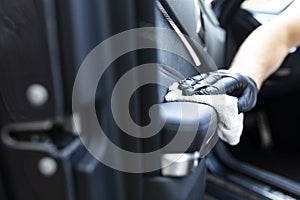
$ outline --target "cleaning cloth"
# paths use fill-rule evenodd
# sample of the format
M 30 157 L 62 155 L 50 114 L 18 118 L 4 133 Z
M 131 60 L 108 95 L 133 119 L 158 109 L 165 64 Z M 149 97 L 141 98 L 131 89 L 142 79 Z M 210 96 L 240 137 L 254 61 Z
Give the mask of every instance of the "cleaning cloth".
M 208 105 L 214 108 L 217 114 L 218 118 L 218 122 L 217 133 L 220 138 L 224 141 L 231 145 L 235 145 L 239 143 L 243 128 L 243 120 L 244 116 L 243 113 L 238 113 L 238 109 L 237 104 L 238 98 L 224 94 L 216 95 L 199 95 L 195 94 L 190 96 L 186 96 L 182 95 L 182 90 L 178 89 L 179 82 L 174 82 L 169 88 L 168 92 L 165 96 L 165 101 L 169 102 L 174 101 L 182 101 L 199 103 Z

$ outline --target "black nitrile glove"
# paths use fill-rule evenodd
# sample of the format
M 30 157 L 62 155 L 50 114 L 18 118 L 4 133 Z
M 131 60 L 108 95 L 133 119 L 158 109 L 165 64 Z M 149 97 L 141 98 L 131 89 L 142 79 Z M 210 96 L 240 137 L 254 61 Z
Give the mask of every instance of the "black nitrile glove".
M 239 113 L 246 112 L 250 110 L 255 106 L 257 98 L 258 90 L 256 85 L 254 81 L 250 77 L 236 73 L 233 73 L 227 70 L 218 70 L 218 71 L 200 74 L 190 78 L 185 79 L 180 81 L 178 88 L 182 90 L 182 94 L 188 96 L 195 94 L 204 95 L 227 94 L 238 98 L 238 107 Z

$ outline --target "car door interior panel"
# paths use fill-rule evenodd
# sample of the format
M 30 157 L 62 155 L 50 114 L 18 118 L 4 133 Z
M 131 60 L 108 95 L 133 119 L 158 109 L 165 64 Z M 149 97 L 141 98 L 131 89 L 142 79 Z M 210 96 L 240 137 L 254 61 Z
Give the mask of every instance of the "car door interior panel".
M 129 53 L 120 57 L 113 63 L 100 80 L 96 95 L 95 105 L 100 123 L 105 124 L 104 130 L 108 130 L 108 137 L 122 148 L 137 152 L 146 152 L 168 146 L 180 128 L 181 138 L 189 137 L 190 130 L 196 128 L 196 134 L 187 148 L 183 148 L 180 144 L 166 148 L 159 157 L 154 158 L 153 162 L 165 163 L 172 156 L 182 154 L 186 162 L 176 162 L 165 169 L 144 173 L 127 173 L 108 167 L 93 157 L 76 134 L 72 125 L 72 90 L 77 70 L 90 51 L 102 41 L 115 34 L 129 29 L 149 25 L 173 30 L 170 25 L 157 8 L 155 1 L 142 2 L 133 0 L 113 2 L 92 0 L 54 1 L 33 0 L 29 2 L 1 0 L 0 16 L 3 23 L 0 24 L 2 50 L 0 51 L 1 83 L 1 154 L 0 198 L 13 200 L 30 199 L 34 200 L 53 199 L 71 200 L 76 199 L 94 200 L 99 199 L 173 199 L 184 200 L 203 199 L 206 185 L 206 157 L 219 139 L 216 134 L 217 118 L 215 110 L 207 105 L 183 102 L 163 102 L 168 88 L 157 85 L 149 85 L 139 88 L 130 101 L 130 112 L 134 120 L 142 125 L 149 123 L 148 110 L 154 104 L 158 105 L 158 119 L 166 122 L 161 131 L 153 137 L 145 139 L 138 139 L 130 137 L 119 129 L 113 119 L 110 107 L 110 99 L 114 86 L 122 75 L 138 64 L 153 62 L 161 64 L 157 72 L 157 79 L 166 79 L 169 83 L 209 70 L 213 62 L 202 45 L 197 33 L 193 30 L 194 41 L 189 41 L 201 62 L 201 68 L 196 67 L 174 54 L 158 49 L 148 49 Z M 158 42 L 171 42 L 175 48 L 180 48 L 187 56 L 189 53 L 178 36 L 172 42 L 161 35 Z M 199 111 L 201 117 L 191 114 L 186 118 L 182 118 L 181 108 L 190 107 Z M 189 35 L 194 27 L 183 27 L 176 18 L 175 21 L 182 32 Z M 190 8 L 191 4 L 186 4 L 180 12 Z M 95 99 L 86 99 L 79 97 L 92 104 Z M 117 101 L 122 105 L 122 98 Z
M 221 199 L 296 199 L 300 196 L 298 155 L 299 147 L 298 118 L 290 115 L 291 111 L 300 112 L 298 102 L 300 87 L 299 48 L 293 48 L 278 71 L 267 80 L 259 94 L 257 105 L 251 112 L 245 113 L 243 134 L 238 145 L 230 146 L 221 141 L 217 135 L 218 117 L 215 109 L 208 105 L 189 102 L 166 102 L 165 98 L 170 84 L 197 74 L 229 67 L 234 55 L 245 38 L 258 26 L 280 13 L 293 1 L 282 2 L 270 10 L 247 1 L 215 0 L 151 0 L 147 1 L 133 0 L 63 0 L 0 0 L 0 189 L 0 200 L 7 200 L 152 200 L 176 200 Z M 83 92 L 90 89 L 89 80 L 78 80 L 83 93 L 73 96 L 76 77 L 82 78 L 77 74 L 91 52 L 111 38 L 133 30 L 145 30 L 155 27 L 155 32 L 146 32 L 145 38 L 155 43 L 155 47 L 133 50 L 120 55 L 104 70 L 92 97 Z M 87 145 L 91 144 L 104 154 L 108 143 L 105 139 L 122 150 L 140 155 L 132 164 L 136 167 L 160 166 L 152 170 L 134 172 L 120 169 L 101 161 Z M 136 70 L 125 85 L 139 86 L 132 93 L 126 106 L 125 93 L 112 101 L 120 80 L 134 70 L 147 66 L 147 73 Z M 115 117 L 115 110 L 122 117 L 124 104 L 128 109 L 128 118 L 138 126 L 136 135 L 131 135 L 119 125 Z M 93 109 L 105 136 L 102 141 L 92 140 L 87 143 L 83 136 L 96 133 L 90 123 L 89 108 Z M 157 122 L 160 129 L 148 138 L 143 129 Z M 122 166 L 132 160 L 112 153 L 110 158 Z M 114 55 L 114 48 L 122 48 L 122 43 L 108 47 L 105 53 L 109 59 Z M 124 41 L 130 47 L 140 43 L 139 39 Z M 82 111 L 74 114 L 74 97 Z M 150 77 L 158 82 L 145 84 L 142 79 Z M 159 152 L 148 161 L 145 156 L 153 152 Z M 87 128 L 82 132 L 74 122 Z M 94 77 L 93 71 L 85 73 L 87 77 Z
M 0 198 L 4 200 L 7 200 L 6 195 L 5 188 L 4 190 L 4 185 L 3 181 L 2 174 L 0 174 Z
M 197 199 L 204 195 L 205 182 L 203 178 L 206 174 L 205 159 L 199 159 L 199 163 L 196 167 L 192 167 L 193 170 L 189 173 L 178 174 L 176 163 L 167 171 L 162 171 L 159 173 L 154 173 L 146 174 L 144 185 L 145 191 L 143 199 L 164 199 L 168 198 L 175 199 Z M 215 133 L 217 120 L 215 111 L 211 107 L 204 105 L 196 105 L 200 108 L 201 117 L 198 128 L 197 135 L 192 144 L 184 152 L 184 149 L 180 149 L 180 145 L 176 146 L 171 149 L 167 149 L 162 158 L 165 158 L 172 154 L 185 152 L 190 154 L 200 150 L 204 152 L 205 155 L 211 150 L 218 138 L 217 138 Z M 162 121 L 166 121 L 164 128 L 162 130 L 161 138 L 159 138 L 161 145 L 167 145 L 173 138 L 175 133 L 178 129 L 179 124 L 185 124 L 184 126 L 188 127 L 193 126 L 198 119 L 184 119 L 180 118 L 182 103 L 176 102 L 163 103 L 164 96 L 167 92 L 167 88 L 160 88 L 163 92 L 158 92 L 158 99 L 160 99 L 160 107 L 165 111 L 161 117 Z M 169 81 L 171 83 L 182 79 L 182 76 L 175 75 L 174 70 L 186 77 L 199 73 L 198 70 L 209 70 L 205 67 L 206 63 L 203 59 L 202 69 L 198 69 L 177 56 L 164 51 L 158 51 L 157 54 L 158 63 L 162 63 L 162 69 L 166 68 L 165 65 L 174 69 L 159 70 L 158 76 L 161 78 L 168 77 L 175 77 Z M 156 17 L 155 19 L 156 27 L 172 29 L 172 28 L 167 20 L 157 7 L 155 10 Z M 165 38 L 163 35 L 157 39 L 161 42 L 169 42 L 176 48 L 186 48 L 181 43 L 179 38 L 172 38 L 172 40 Z M 207 140 L 210 136 L 214 136 L 210 145 L 204 145 L 203 142 Z M 181 28 L 182 32 L 186 33 L 188 31 L 180 25 L 177 26 Z M 194 103 L 184 103 L 188 105 L 191 104 L 195 106 Z M 175 192 L 174 188 L 178 188 L 178 192 Z M 163 7 L 168 11 L 170 11 L 167 7 Z M 183 187 L 185 189 L 179 189 Z

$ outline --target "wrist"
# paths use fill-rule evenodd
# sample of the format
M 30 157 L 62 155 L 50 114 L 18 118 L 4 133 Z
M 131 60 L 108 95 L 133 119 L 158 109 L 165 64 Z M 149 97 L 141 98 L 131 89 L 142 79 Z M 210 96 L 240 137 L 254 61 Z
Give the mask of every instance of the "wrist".
M 250 78 L 253 82 L 254 83 L 255 83 L 257 89 L 260 90 L 260 89 L 262 85 L 263 81 L 258 75 L 260 74 L 255 74 L 248 71 L 240 70 L 240 69 L 238 70 L 234 68 L 229 68 L 231 69 L 227 69 L 232 73 L 237 73 Z

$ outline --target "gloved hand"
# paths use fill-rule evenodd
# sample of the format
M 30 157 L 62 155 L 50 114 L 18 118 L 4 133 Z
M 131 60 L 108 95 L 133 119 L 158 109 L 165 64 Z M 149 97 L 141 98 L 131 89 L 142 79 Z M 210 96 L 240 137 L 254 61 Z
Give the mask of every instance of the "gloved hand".
M 237 73 L 233 73 L 228 70 L 218 70 L 218 71 L 200 74 L 193 77 L 189 78 L 179 81 L 178 89 L 182 90 L 182 94 L 187 96 L 195 94 L 204 95 L 227 94 L 238 98 L 238 107 L 239 113 L 249 111 L 255 106 L 257 99 L 258 90 L 256 85 L 254 81 L 250 77 Z

